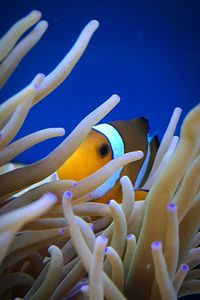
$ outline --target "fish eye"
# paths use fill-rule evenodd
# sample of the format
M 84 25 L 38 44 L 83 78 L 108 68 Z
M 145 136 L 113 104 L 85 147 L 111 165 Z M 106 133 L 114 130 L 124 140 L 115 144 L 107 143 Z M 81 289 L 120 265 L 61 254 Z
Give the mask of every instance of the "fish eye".
M 101 158 L 103 158 L 109 154 L 110 150 L 110 148 L 108 144 L 104 143 L 105 144 L 101 144 L 98 149 L 98 154 L 99 154 Z

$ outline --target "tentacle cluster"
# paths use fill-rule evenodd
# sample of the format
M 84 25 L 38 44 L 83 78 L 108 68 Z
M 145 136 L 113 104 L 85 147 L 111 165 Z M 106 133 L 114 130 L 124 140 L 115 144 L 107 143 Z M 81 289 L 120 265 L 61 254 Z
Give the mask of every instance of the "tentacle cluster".
M 20 129 L 31 107 L 53 90 L 65 79 L 81 56 L 98 25 L 98 21 L 91 21 L 84 29 L 73 47 L 57 67 L 46 77 L 39 73 L 27 87 L 3 103 L 0 108 L 0 290 L 0 299 L 28 299 L 109 299 L 176 299 L 181 296 L 200 292 L 200 271 L 197 266 L 200 262 L 200 236 L 199 231 L 200 221 L 200 160 L 199 156 L 200 144 L 200 106 L 195 107 L 184 120 L 179 138 L 173 135 L 181 112 L 180 108 L 176 108 L 162 141 L 151 172 L 143 187 L 151 190 L 145 200 L 134 202 L 134 189 L 128 177 L 124 176 L 120 179 L 124 199 L 120 205 L 112 198 L 108 204 L 103 204 L 90 202 L 92 192 L 120 167 L 142 157 L 142 151 L 128 153 L 112 161 L 90 176 L 78 182 L 68 180 L 59 181 L 51 174 L 75 151 L 94 125 L 106 115 L 119 101 L 119 97 L 114 95 L 87 116 L 57 148 L 46 157 L 32 165 L 15 167 L 10 161 L 20 153 L 46 139 L 64 135 L 64 129 L 60 128 L 45 129 L 31 134 L 13 142 L 13 138 Z M 42 13 L 34 11 L 13 26 L 0 41 L 0 84 L 2 88 L 21 59 L 41 38 L 47 27 L 47 21 L 39 21 Z M 34 29 L 18 43 L 19 37 L 35 24 Z

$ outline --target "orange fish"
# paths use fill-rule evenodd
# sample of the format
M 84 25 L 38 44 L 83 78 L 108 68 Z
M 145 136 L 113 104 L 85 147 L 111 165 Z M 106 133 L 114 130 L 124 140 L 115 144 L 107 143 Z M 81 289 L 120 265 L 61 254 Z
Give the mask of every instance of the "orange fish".
M 68 160 L 57 170 L 58 179 L 70 179 L 78 181 L 90 175 L 102 167 L 111 160 L 131 151 L 142 150 L 144 154 L 143 158 L 127 165 L 118 170 L 98 188 L 92 193 L 95 201 L 106 203 L 111 199 L 121 202 L 122 195 L 120 181 L 120 177 L 127 175 L 131 180 L 135 188 L 136 200 L 140 200 L 146 198 L 147 191 L 139 189 L 142 185 L 150 171 L 159 145 L 157 135 L 150 139 L 148 134 L 149 128 L 147 119 L 143 118 L 138 118 L 127 121 L 116 121 L 105 124 L 101 124 L 93 127 L 93 128 L 86 138 Z

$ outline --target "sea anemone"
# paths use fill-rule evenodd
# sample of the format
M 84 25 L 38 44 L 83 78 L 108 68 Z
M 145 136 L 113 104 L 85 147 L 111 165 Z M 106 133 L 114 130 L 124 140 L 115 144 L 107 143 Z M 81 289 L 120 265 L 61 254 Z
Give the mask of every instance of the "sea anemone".
M 142 157 L 141 151 L 131 152 L 111 161 L 92 175 L 78 182 L 70 180 L 59 180 L 52 175 L 77 148 L 97 122 L 103 118 L 119 101 L 119 97 L 114 95 L 86 117 L 58 147 L 46 157 L 30 165 L 16 167 L 11 162 L 16 156 L 32 146 L 50 138 L 64 135 L 64 129 L 60 128 L 45 129 L 13 141 L 31 108 L 59 85 L 68 75 L 85 50 L 91 37 L 98 26 L 98 21 L 91 21 L 83 30 L 73 47 L 56 68 L 46 77 L 42 74 L 38 74 L 29 85 L 6 101 L 0 106 L 0 164 L 1 168 L 0 187 L 0 299 L 28 299 L 113 299 L 176 299 L 181 296 L 200 293 L 200 271 L 198 267 L 200 260 L 200 196 L 199 189 L 200 159 L 199 155 L 200 145 L 200 105 L 196 106 L 186 117 L 182 125 L 180 138 L 173 135 L 182 109 L 176 107 L 160 146 L 152 170 L 143 187 L 150 190 L 145 200 L 134 202 L 134 191 L 131 181 L 125 176 L 120 179 L 123 195 L 121 205 L 112 198 L 108 204 L 90 202 L 90 194 L 120 167 Z M 14 24 L 0 41 L 0 86 L 4 85 L 22 58 L 41 38 L 47 27 L 47 21 L 39 21 L 42 13 L 34 11 L 27 16 Z M 34 29 L 18 43 L 22 34 L 36 23 Z

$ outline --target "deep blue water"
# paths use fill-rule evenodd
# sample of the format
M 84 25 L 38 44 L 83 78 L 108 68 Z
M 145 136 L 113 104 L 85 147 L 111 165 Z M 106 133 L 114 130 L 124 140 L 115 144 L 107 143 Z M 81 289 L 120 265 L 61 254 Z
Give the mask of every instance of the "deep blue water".
M 27 14 L 33 9 L 40 9 L 43 13 L 43 18 L 49 22 L 49 28 L 42 40 L 32 50 L 25 58 L 1 92 L 1 102 L 29 83 L 37 72 L 42 72 L 47 74 L 56 66 L 73 44 L 83 27 L 92 19 L 99 20 L 100 26 L 91 41 L 87 50 L 66 81 L 55 91 L 31 110 L 19 136 L 47 127 L 64 127 L 68 133 L 77 125 L 80 120 L 114 93 L 121 95 L 121 102 L 104 120 L 130 119 L 139 116 L 146 116 L 149 120 L 151 132 L 156 132 L 161 137 L 175 106 L 181 106 L 183 110 L 183 116 L 200 101 L 200 0 L 168 0 L 164 1 L 124 0 L 101 1 L 79 0 L 62 0 L 52 1 L 24 0 L 18 1 L 8 0 L 1 3 L 0 18 L 0 30 L 1 36 L 16 21 Z M 32 162 L 50 152 L 63 138 L 57 138 L 25 152 L 17 159 L 26 162 Z

